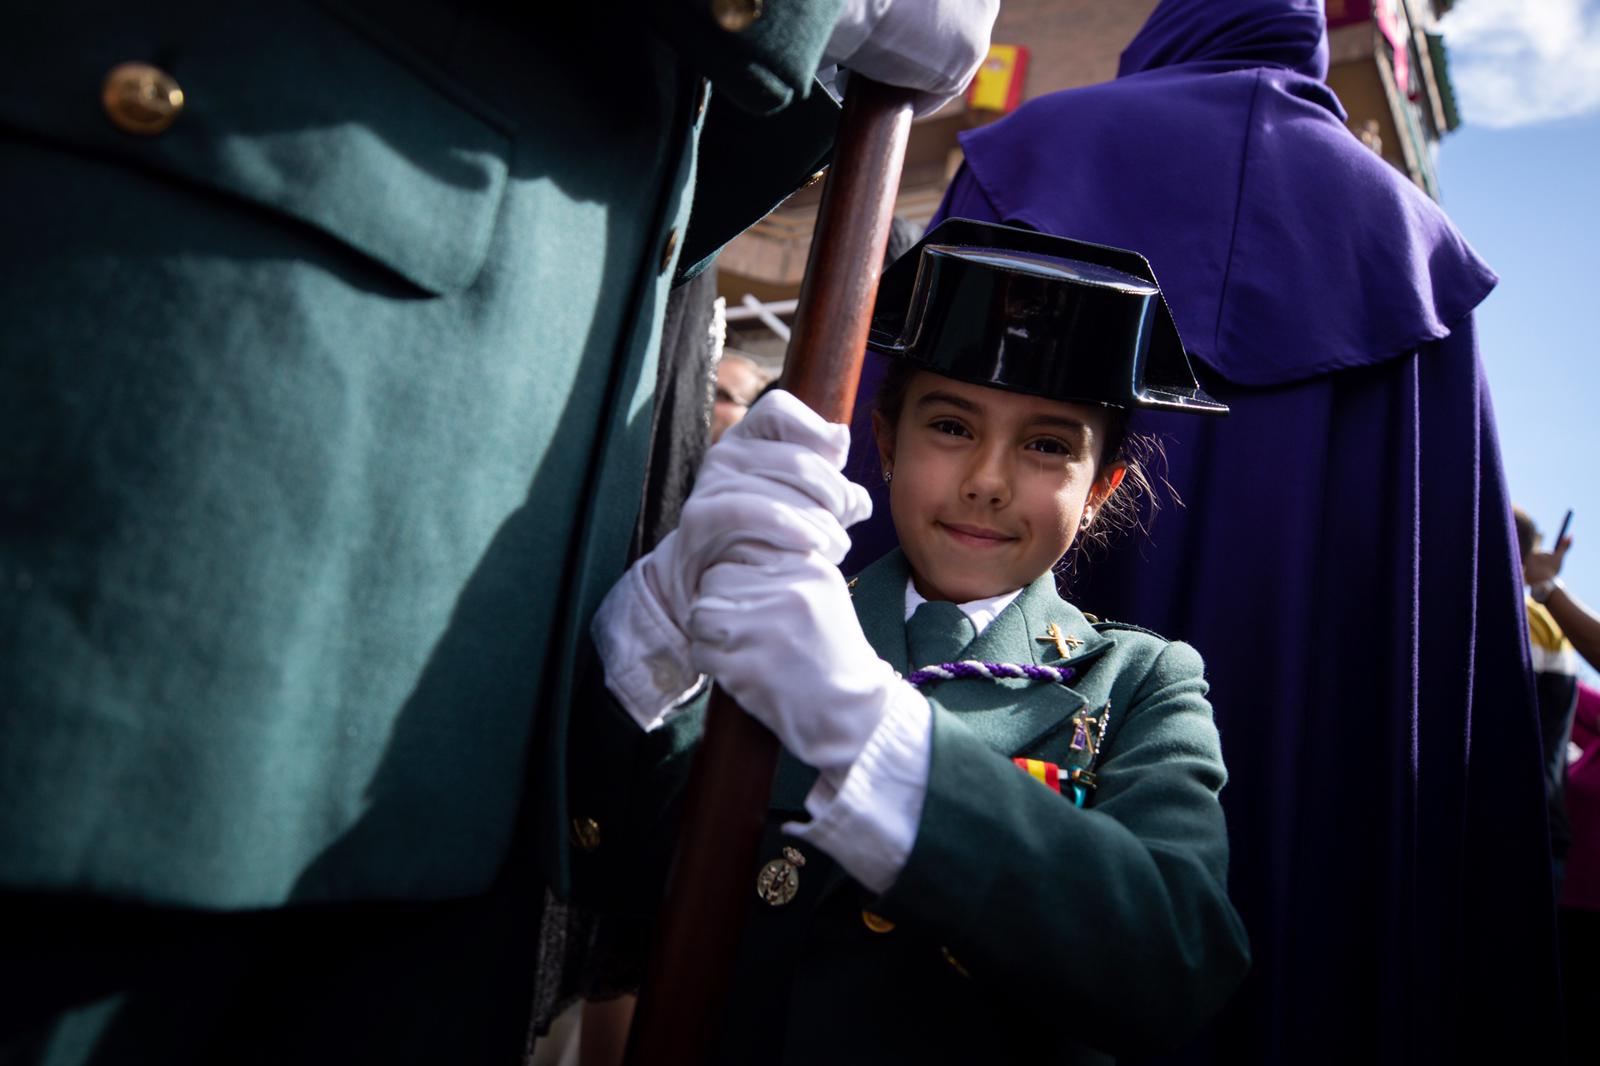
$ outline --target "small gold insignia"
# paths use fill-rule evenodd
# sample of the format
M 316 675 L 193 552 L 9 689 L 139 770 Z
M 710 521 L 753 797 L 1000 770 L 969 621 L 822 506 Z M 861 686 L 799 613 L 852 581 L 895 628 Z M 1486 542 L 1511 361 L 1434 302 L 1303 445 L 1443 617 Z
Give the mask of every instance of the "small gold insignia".
M 1081 711 L 1070 720 L 1075 729 L 1069 746 L 1072 751 L 1086 751 L 1091 762 L 1097 756 L 1105 722 L 1108 715 L 1104 713 L 1098 716 Z M 1103 710 L 1109 712 L 1109 702 Z
M 783 847 L 783 857 L 771 860 L 762 867 L 757 878 L 757 895 L 770 906 L 782 906 L 792 901 L 798 892 L 799 870 L 805 863 L 804 855 L 793 847 Z
M 591 852 L 597 849 L 601 842 L 601 836 L 600 825 L 595 819 L 587 817 L 575 817 L 570 821 L 569 834 L 572 843 L 582 851 Z
M 870 910 L 863 908 L 861 912 L 861 917 L 864 925 L 872 932 L 881 934 L 891 932 L 895 927 L 896 923 Z
M 1082 639 L 1073 634 L 1063 632 L 1057 623 L 1051 622 L 1047 627 L 1045 635 L 1035 639 L 1042 643 L 1053 643 L 1058 656 L 1064 659 L 1070 657 L 1072 653 L 1084 643 Z

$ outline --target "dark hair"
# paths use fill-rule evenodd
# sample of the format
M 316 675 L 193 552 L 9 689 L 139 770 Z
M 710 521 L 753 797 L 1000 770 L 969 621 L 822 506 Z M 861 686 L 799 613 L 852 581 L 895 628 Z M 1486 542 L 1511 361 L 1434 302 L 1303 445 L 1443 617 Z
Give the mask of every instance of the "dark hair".
M 1132 530 L 1148 534 L 1161 504 L 1154 483 L 1163 483 L 1175 502 L 1182 504 L 1163 474 L 1167 463 L 1161 441 L 1155 435 L 1130 432 L 1130 413 L 1125 409 L 1107 407 L 1108 420 L 1096 474 L 1114 463 L 1121 463 L 1126 471 L 1120 485 L 1100 507 L 1086 530 L 1081 531 L 1057 568 L 1070 575 L 1086 553 L 1103 554 L 1114 541 Z M 892 362 L 874 401 L 874 409 L 892 427 L 897 426 L 911 380 L 922 367 L 903 359 Z

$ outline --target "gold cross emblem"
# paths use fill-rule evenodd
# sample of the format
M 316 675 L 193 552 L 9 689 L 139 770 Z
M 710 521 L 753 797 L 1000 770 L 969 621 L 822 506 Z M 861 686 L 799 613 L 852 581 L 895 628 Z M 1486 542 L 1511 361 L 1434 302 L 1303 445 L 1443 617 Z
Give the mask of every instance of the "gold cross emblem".
M 1081 711 L 1070 720 L 1075 730 L 1069 746 L 1073 751 L 1086 751 L 1091 762 L 1097 756 L 1105 719 L 1104 716 L 1097 717 Z
M 1073 651 L 1082 646 L 1083 641 L 1075 635 L 1063 632 L 1057 623 L 1051 622 L 1047 627 L 1045 635 L 1035 639 L 1043 643 L 1053 643 L 1058 656 L 1064 659 L 1070 657 Z

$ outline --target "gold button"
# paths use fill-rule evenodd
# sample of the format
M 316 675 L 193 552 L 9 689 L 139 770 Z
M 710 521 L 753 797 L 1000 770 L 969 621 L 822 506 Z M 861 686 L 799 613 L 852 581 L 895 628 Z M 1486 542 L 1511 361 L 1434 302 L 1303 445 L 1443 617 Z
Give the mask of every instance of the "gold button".
M 679 238 L 679 230 L 675 228 L 668 233 L 661 255 L 659 267 L 661 272 L 665 272 L 671 267 L 678 244 Z
M 713 17 L 724 30 L 737 33 L 746 29 L 761 17 L 762 9 L 762 0 L 712 0 L 712 9 Z
M 102 91 L 102 102 L 109 119 L 123 131 L 140 135 L 160 134 L 169 128 L 184 109 L 185 93 L 169 73 L 145 63 L 129 62 L 114 67 L 106 77 Z
M 863 923 L 871 932 L 882 934 L 894 930 L 896 923 L 870 910 L 864 909 L 860 912 Z
M 574 817 L 570 824 L 570 835 L 572 843 L 582 851 L 591 852 L 597 849 L 601 842 L 600 824 L 594 819 L 586 817 Z

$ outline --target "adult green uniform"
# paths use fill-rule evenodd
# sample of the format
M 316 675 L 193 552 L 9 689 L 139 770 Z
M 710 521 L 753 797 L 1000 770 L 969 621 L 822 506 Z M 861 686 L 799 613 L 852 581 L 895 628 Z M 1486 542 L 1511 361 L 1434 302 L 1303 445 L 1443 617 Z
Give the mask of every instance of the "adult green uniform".
M 67 1 L 14 12 L 0 44 L 0 228 L 0 888 L 18 934 L 4 951 L 4 986 L 29 991 L 0 1009 L 0 1048 L 26 1060 L 310 1061 L 310 1044 L 348 1062 L 375 1058 L 379 1028 L 389 1061 L 471 1061 L 471 1040 L 446 1053 L 428 1043 L 458 1001 L 464 1029 L 504 1031 L 472 1013 L 499 994 L 526 1006 L 526 987 L 485 993 L 509 969 L 526 982 L 542 886 L 564 878 L 563 745 L 569 666 L 592 606 L 620 573 L 638 502 L 663 298 L 672 279 L 785 196 L 823 161 L 836 108 L 820 92 L 804 98 L 839 2 L 672 2 L 578 5 L 327 2 L 211 4 L 179 0 L 154 7 Z M 159 992 L 186 980 L 198 1000 L 177 1008 Z M 709 151 L 738 147 L 738 160 L 696 159 L 701 124 Z M 432 948 L 455 954 L 414 977 Z
M 1199 657 L 1192 648 L 1128 626 L 1092 622 L 1057 594 L 1052 573 L 1033 582 L 960 653 L 960 659 L 1072 667 L 1077 673 L 1067 684 L 975 679 L 938 681 L 923 689 L 934 709 L 928 791 L 909 861 L 887 893 L 875 898 L 820 851 L 781 835 L 783 822 L 807 819 L 803 801 L 816 773 L 784 755 L 758 863 L 765 866 L 793 847 L 803 859 L 793 900 L 775 906 L 757 894 L 758 869 L 749 870 L 751 910 L 716 1061 L 724 1063 L 1096 1063 L 1175 1044 L 1191 1034 L 1225 1002 L 1249 966 L 1245 932 L 1226 895 L 1227 836 L 1218 794 L 1226 778 Z M 664 869 L 673 805 L 703 718 L 699 707 L 646 735 L 614 705 L 595 728 L 595 750 L 609 772 L 578 775 L 573 809 L 598 823 L 600 845 L 581 859 L 579 887 L 601 907 L 648 924 L 654 884 L 641 871 Z M 908 566 L 898 548 L 861 574 L 853 600 L 864 634 L 877 652 L 903 674 L 924 664 L 908 662 L 904 608 Z M 1073 803 L 1067 776 L 1091 760 L 1075 720 L 1082 714 L 1099 721 L 1097 789 L 1082 809 Z M 1018 756 L 1053 763 L 1062 781 L 1060 794 L 1017 766 Z

